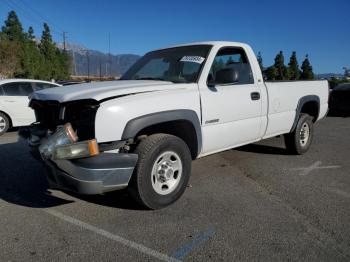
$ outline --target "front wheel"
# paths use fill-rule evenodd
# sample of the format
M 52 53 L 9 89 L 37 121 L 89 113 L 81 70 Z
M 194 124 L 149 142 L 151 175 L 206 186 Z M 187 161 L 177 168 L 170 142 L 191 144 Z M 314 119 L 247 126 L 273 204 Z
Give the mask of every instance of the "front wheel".
M 143 139 L 137 147 L 136 152 L 138 155 L 138 162 L 135 168 L 134 173 L 129 185 L 129 191 L 132 196 L 136 200 L 142 205 L 150 209 L 159 209 L 171 204 L 181 197 L 187 186 L 191 171 L 191 155 L 187 144 L 181 139 L 175 136 L 166 134 L 155 134 Z
M 284 136 L 286 147 L 287 149 L 290 153 L 299 155 L 303 154 L 308 151 L 311 145 L 313 138 L 313 123 L 312 118 L 310 115 L 306 114 L 301 114 L 296 127 L 295 129 L 292 133 L 286 134 Z

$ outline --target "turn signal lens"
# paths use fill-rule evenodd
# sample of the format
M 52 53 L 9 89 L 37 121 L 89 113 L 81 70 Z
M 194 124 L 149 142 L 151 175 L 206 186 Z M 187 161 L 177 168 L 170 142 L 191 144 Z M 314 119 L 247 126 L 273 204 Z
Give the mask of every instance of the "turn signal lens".
M 92 139 L 94 140 L 90 140 L 71 144 L 56 146 L 53 154 L 53 158 L 54 160 L 65 159 L 72 159 L 90 157 L 97 155 L 100 153 L 98 145 L 96 139 Z

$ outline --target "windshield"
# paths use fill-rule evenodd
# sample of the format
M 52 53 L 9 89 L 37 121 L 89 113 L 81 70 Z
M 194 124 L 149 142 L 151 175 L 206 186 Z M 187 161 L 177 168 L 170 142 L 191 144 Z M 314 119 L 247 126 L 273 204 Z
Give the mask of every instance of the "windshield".
M 211 48 L 211 45 L 197 45 L 193 46 L 188 46 L 178 47 L 155 51 L 148 53 L 133 65 L 123 76 L 120 80 L 149 80 L 170 81 L 176 83 L 192 83 L 197 82 L 201 70 Z

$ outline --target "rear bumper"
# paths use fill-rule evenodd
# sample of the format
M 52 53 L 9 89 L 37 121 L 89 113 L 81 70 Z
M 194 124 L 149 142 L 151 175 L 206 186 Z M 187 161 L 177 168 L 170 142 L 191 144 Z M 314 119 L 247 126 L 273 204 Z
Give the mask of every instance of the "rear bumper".
M 137 154 L 103 153 L 99 155 L 94 157 L 81 159 L 69 160 L 61 160 L 54 162 L 50 160 L 45 161 L 47 169 L 47 179 L 51 188 L 70 191 L 82 194 L 102 194 L 106 192 L 118 190 L 127 187 L 137 161 Z

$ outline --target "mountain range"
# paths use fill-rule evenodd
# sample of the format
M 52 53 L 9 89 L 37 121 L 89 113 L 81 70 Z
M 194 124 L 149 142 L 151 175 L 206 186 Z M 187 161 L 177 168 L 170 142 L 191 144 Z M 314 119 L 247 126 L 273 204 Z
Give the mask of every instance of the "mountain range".
M 91 76 L 111 76 L 118 77 L 122 75 L 127 69 L 137 61 L 140 57 L 139 55 L 131 54 L 107 54 L 99 51 L 87 49 L 85 47 L 73 44 L 67 44 L 66 47 L 67 52 L 71 55 L 72 59 L 72 75 L 88 76 L 88 74 Z M 58 48 L 63 49 L 63 43 L 57 43 Z

